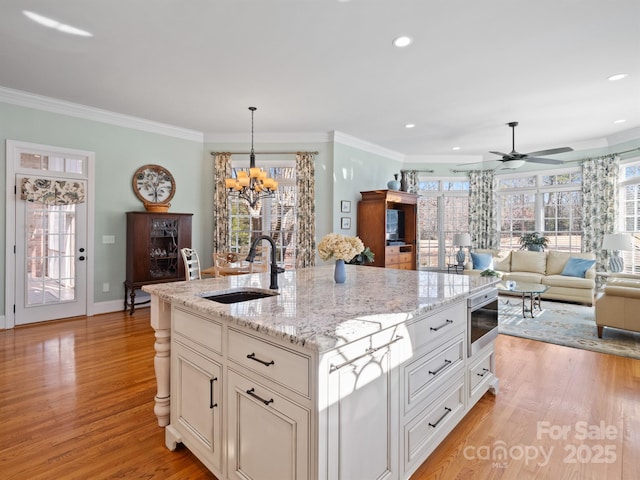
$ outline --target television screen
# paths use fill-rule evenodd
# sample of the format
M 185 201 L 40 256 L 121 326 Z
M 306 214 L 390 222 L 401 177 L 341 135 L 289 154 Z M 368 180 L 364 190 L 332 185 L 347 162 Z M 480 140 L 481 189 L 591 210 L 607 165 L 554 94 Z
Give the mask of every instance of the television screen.
M 399 241 L 404 239 L 404 211 L 399 210 L 387 209 L 386 234 L 386 239 L 389 241 Z

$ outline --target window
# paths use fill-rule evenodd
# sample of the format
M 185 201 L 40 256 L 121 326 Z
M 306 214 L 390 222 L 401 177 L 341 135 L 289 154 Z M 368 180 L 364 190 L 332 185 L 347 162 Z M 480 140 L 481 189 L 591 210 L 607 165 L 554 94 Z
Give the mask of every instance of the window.
M 624 260 L 624 272 L 629 273 L 640 274 L 640 161 L 635 161 L 622 165 L 619 180 L 620 189 L 619 192 L 619 231 L 632 234 L 634 241 L 634 250 L 630 252 L 621 252 Z
M 452 242 L 454 233 L 468 232 L 468 202 L 469 180 L 448 179 L 420 178 L 417 192 L 423 196 L 418 199 L 418 236 L 419 268 L 445 268 L 447 263 L 456 263 L 455 258 L 457 247 Z
M 519 238 L 522 233 L 536 231 L 541 232 L 549 238 L 549 249 L 569 252 L 580 252 L 582 245 L 582 176 L 580 170 L 576 169 L 558 171 L 548 175 L 542 173 L 521 175 L 513 174 L 498 180 L 500 248 L 507 249 L 520 249 Z
M 230 210 L 230 235 L 229 246 L 231 251 L 240 252 L 247 252 L 250 246 L 251 239 L 261 235 L 270 235 L 276 243 L 278 264 L 286 269 L 295 269 L 296 243 L 297 192 L 295 166 L 272 166 L 264 167 L 269 177 L 277 180 L 279 184 L 277 192 L 273 198 L 264 199 L 259 202 L 255 209 L 250 209 L 246 201 L 231 196 L 229 200 Z M 234 176 L 241 170 L 248 170 L 234 165 Z

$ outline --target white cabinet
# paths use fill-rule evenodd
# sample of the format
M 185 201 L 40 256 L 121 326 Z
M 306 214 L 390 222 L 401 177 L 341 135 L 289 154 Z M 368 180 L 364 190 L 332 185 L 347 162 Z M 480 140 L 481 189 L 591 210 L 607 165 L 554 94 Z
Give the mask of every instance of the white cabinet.
M 328 379 L 327 383 L 328 401 L 326 429 L 327 460 L 327 478 L 334 480 L 373 479 L 397 479 L 398 443 L 398 370 L 394 367 L 395 351 L 402 343 L 403 337 L 393 329 L 348 345 L 335 351 L 328 361 Z
M 304 480 L 312 478 L 310 470 L 310 412 L 269 388 L 232 370 L 228 370 L 227 388 L 228 442 L 228 452 L 227 469 L 228 478 L 246 480 Z
M 172 348 L 172 389 L 171 426 L 179 433 L 180 441 L 185 444 L 210 468 L 219 470 L 222 463 L 222 439 L 221 406 L 222 370 L 219 364 L 178 342 L 174 342 Z

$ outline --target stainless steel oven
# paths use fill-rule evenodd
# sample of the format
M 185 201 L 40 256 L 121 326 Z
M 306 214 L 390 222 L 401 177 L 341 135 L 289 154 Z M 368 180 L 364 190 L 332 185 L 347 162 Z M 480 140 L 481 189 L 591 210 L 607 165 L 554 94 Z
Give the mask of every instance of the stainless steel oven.
M 474 295 L 468 299 L 468 333 L 467 352 L 469 357 L 471 357 L 496 338 L 498 333 L 498 294 L 496 288 L 490 288 Z

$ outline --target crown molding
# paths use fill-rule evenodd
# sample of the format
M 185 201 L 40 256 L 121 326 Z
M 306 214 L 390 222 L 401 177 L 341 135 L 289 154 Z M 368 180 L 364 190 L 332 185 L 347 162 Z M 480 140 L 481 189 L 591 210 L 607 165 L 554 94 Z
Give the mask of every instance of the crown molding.
M 0 86 L 0 102 L 16 105 L 23 107 L 55 113 L 137 130 L 203 143 L 203 133 L 195 131 L 122 114 L 56 99 Z
M 640 139 L 640 127 L 636 127 L 631 129 L 615 133 L 607 137 L 607 142 L 610 146 L 621 144 L 626 142 Z
M 333 131 L 332 135 L 334 143 L 340 143 L 340 144 L 356 148 L 367 152 L 385 157 L 402 162 L 405 160 L 405 155 L 399 152 L 394 151 L 380 146 L 343 133 L 338 131 Z
M 330 133 L 300 132 L 296 132 L 284 133 L 280 132 L 274 133 L 254 133 L 254 143 L 278 143 L 282 144 L 293 143 L 327 143 L 331 141 Z M 222 144 L 226 143 L 249 144 L 251 139 L 250 132 L 245 133 L 206 133 L 204 136 L 204 143 Z
M 479 162 L 483 161 L 482 155 L 472 155 L 450 154 L 444 155 L 407 155 L 405 158 L 405 163 L 410 164 L 414 163 L 425 164 L 441 164 L 445 165 L 452 164 L 459 164 Z

